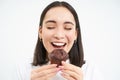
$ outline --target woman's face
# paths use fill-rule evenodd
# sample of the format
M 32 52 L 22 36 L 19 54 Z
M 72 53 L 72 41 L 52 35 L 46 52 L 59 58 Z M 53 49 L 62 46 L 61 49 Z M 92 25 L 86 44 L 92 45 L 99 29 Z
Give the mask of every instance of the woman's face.
M 75 39 L 76 41 L 77 36 L 76 25 L 73 15 L 71 13 L 67 8 L 63 7 L 53 7 L 55 8 L 51 8 L 50 11 L 49 9 L 45 16 L 43 22 L 43 24 L 39 30 L 39 36 L 42 40 L 44 46 L 48 53 L 52 52 L 55 49 L 63 49 L 68 53 L 72 47 L 74 42 Z

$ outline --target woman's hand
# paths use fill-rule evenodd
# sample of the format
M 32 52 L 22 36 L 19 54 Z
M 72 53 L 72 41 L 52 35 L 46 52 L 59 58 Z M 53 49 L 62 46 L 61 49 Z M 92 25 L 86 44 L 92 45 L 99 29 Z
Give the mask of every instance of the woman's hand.
M 68 63 L 65 63 L 63 60 L 62 62 L 62 66 L 59 66 L 60 70 L 61 68 L 62 74 L 61 75 L 68 80 L 83 80 L 83 74 L 81 68 Z
M 51 65 L 47 65 L 40 67 L 37 68 L 32 70 L 31 75 L 31 80 L 50 80 L 59 70 L 59 68 L 55 67 L 58 65 L 54 64 L 49 64 Z

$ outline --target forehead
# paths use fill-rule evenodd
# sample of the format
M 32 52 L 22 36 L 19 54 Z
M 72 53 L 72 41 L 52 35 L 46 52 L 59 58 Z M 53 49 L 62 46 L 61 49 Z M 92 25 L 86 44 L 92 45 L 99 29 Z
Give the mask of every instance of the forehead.
M 74 21 L 74 16 L 72 14 L 67 8 L 63 7 L 53 7 L 55 8 L 50 8 L 52 9 L 48 10 L 45 16 L 44 20 L 50 19 L 61 20 L 67 20 Z

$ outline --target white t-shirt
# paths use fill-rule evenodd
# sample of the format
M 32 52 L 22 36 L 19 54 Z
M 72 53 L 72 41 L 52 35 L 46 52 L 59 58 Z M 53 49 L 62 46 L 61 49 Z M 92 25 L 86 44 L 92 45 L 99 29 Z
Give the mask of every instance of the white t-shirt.
M 30 80 L 31 69 L 32 70 L 34 68 L 41 67 L 39 66 L 32 66 L 31 62 L 32 64 L 32 58 L 30 59 L 28 59 L 24 61 L 21 61 L 21 63 L 17 64 L 17 80 Z M 84 65 L 82 66 L 83 74 L 83 80 L 103 80 L 103 78 L 98 70 L 99 69 L 96 69 L 95 65 L 91 63 L 86 61 Z M 52 80 L 67 80 L 61 76 L 59 71 Z M 69 61 L 70 60 L 66 61 L 69 62 Z

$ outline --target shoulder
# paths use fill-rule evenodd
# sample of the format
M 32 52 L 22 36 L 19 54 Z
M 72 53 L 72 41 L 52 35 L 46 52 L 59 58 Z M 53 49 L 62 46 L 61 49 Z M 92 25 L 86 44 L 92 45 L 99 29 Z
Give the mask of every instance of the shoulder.
M 17 76 L 19 79 L 20 80 L 30 80 L 29 77 L 30 79 L 30 75 L 32 67 L 32 58 L 29 58 L 25 59 L 21 59 L 21 60 L 16 62 L 16 66 Z
M 82 69 L 83 71 L 95 69 L 95 65 L 96 67 L 95 63 L 87 60 L 85 63 L 84 65 L 83 63 Z
M 98 70 L 98 66 L 94 63 L 96 62 L 87 61 L 86 62 L 82 67 L 83 72 L 84 76 L 84 80 L 103 80 L 103 77 L 99 69 Z
M 32 66 L 32 58 L 23 58 L 19 61 L 17 61 L 16 66 L 19 68 L 23 68 L 30 69 Z

